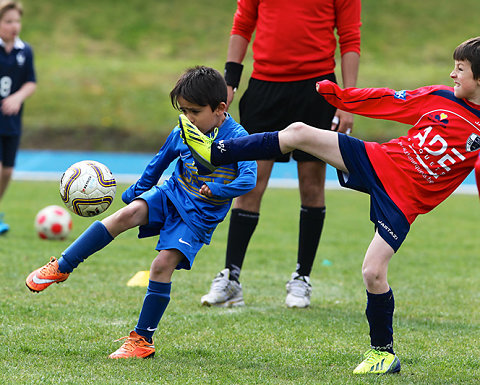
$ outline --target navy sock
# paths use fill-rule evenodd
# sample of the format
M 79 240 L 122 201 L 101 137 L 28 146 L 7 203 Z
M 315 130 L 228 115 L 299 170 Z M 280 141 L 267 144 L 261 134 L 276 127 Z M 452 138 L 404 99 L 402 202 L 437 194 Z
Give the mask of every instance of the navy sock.
M 170 300 L 171 283 L 166 283 L 149 280 L 149 283 L 137 325 L 135 328 L 135 332 L 144 337 L 151 342 L 152 337 L 165 310 Z
M 231 213 L 226 254 L 226 260 L 225 267 L 230 269 L 230 274 L 229 279 L 232 280 L 239 281 L 239 277 L 249 242 L 254 232 L 259 220 L 259 213 L 251 212 L 240 209 L 232 209 Z
M 82 262 L 90 255 L 103 248 L 111 242 L 113 238 L 101 221 L 96 221 L 86 229 L 62 254 L 62 256 L 58 261 L 60 271 L 64 273 L 70 273 Z
M 282 155 L 279 144 L 278 136 L 278 132 L 263 132 L 265 133 L 260 133 L 232 139 L 217 141 L 212 144 L 211 151 L 211 163 L 216 166 L 229 164 L 234 162 L 250 160 L 272 159 Z
M 300 213 L 299 240 L 296 272 L 301 276 L 309 276 L 311 272 L 313 264 L 316 254 L 322 231 L 325 217 L 326 208 L 324 207 L 319 208 L 315 207 L 306 207 L 302 205 Z
M 371 347 L 380 350 L 388 351 L 394 355 L 393 346 L 393 325 L 394 301 L 394 297 L 391 288 L 388 292 L 381 294 L 374 294 L 367 292 L 367 301 L 366 314 L 370 329 Z

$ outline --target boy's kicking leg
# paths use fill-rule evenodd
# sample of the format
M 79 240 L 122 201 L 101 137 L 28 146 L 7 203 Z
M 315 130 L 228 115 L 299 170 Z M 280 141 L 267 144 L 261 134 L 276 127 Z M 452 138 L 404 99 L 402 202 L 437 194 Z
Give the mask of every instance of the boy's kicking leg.
M 181 252 L 175 249 L 161 250 L 151 265 L 149 283 L 137 325 L 134 330 L 130 332 L 129 336 L 121 338 L 126 340 L 120 348 L 108 357 L 114 359 L 127 358 L 142 358 L 153 357 L 155 353 L 155 348 L 153 342 L 153 335 L 170 300 L 171 282 L 171 277 L 175 268 L 184 257 Z
M 354 374 L 372 373 L 376 374 L 389 373 L 395 373 L 400 371 L 400 361 L 396 356 L 393 349 L 393 326 L 394 298 L 393 293 L 388 284 L 387 278 L 388 264 L 394 252 L 391 246 L 376 232 L 374 237 L 366 253 L 362 268 L 362 273 L 367 293 L 367 301 L 366 314 L 370 329 L 371 348 L 365 354 L 365 359 L 354 370 Z
M 96 221 L 90 226 L 64 251 L 59 259 L 52 257 L 49 263 L 38 269 L 33 271 L 26 279 L 26 284 L 29 289 L 34 292 L 39 292 L 45 289 L 53 283 L 59 283 L 65 281 L 73 270 L 89 256 L 108 245 L 116 236 L 127 229 L 147 223 L 148 209 L 146 202 L 141 199 L 138 199 L 101 221 Z
M 269 132 L 250 135 L 244 137 L 214 142 L 190 123 L 185 122 L 186 118 L 181 114 L 179 124 L 182 130 L 182 137 L 194 156 L 198 169 L 205 170 L 204 164 L 213 167 L 245 160 L 254 160 L 271 159 L 292 151 L 296 149 L 306 152 L 320 159 L 342 171 L 347 171 L 340 150 L 338 142 L 338 133 L 333 131 L 321 130 L 300 122 L 293 123 L 283 130 L 276 132 Z

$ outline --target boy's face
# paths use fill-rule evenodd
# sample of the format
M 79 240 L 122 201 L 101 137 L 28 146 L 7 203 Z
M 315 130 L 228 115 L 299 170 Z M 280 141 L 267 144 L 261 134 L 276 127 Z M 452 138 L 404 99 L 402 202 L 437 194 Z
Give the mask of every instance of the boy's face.
M 476 104 L 480 104 L 480 79 L 474 79 L 473 74 L 471 67 L 471 63 L 467 60 L 463 61 L 459 61 L 455 60 L 455 66 L 453 70 L 450 74 L 450 76 L 454 81 L 454 93 L 456 97 L 462 99 L 466 99 Z
M 179 107 L 183 114 L 203 133 L 207 133 L 216 127 L 220 126 L 223 121 L 225 117 L 224 113 L 226 109 L 225 103 L 220 103 L 218 107 L 213 111 L 209 105 L 205 106 L 201 106 L 190 102 L 179 96 L 178 101 Z
M 5 13 L 0 21 L 0 37 L 3 41 L 8 42 L 12 42 L 19 35 L 21 28 L 21 16 L 19 12 L 15 9 L 11 9 L 6 12 Z

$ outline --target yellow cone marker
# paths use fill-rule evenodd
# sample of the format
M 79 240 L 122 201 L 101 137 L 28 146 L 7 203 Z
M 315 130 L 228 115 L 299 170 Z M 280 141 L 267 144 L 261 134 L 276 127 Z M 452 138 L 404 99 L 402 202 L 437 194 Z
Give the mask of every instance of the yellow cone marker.
M 139 271 L 127 282 L 127 286 L 147 287 L 149 282 L 149 271 Z

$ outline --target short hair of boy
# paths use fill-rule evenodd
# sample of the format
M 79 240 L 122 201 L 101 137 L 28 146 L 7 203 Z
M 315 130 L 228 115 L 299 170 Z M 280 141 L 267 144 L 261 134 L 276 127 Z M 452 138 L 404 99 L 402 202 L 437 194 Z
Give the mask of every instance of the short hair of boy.
M 474 79 L 480 79 L 480 37 L 476 37 L 467 40 L 459 45 L 455 50 L 453 54 L 453 59 L 457 61 L 463 61 L 467 60 L 470 62 L 473 75 Z
M 16 1 L 12 0 L 1 0 L 0 3 L 0 19 L 3 18 L 4 14 L 8 11 L 13 9 L 18 11 L 20 15 L 23 15 L 23 8 L 22 4 Z
M 209 105 L 213 111 L 217 108 L 220 103 L 227 101 L 227 86 L 223 76 L 216 70 L 212 68 L 204 66 L 197 66 L 192 68 L 187 69 L 185 73 L 180 77 L 170 94 L 171 102 L 175 109 L 179 109 L 178 98 L 181 97 L 191 103 L 201 106 L 205 106 Z

